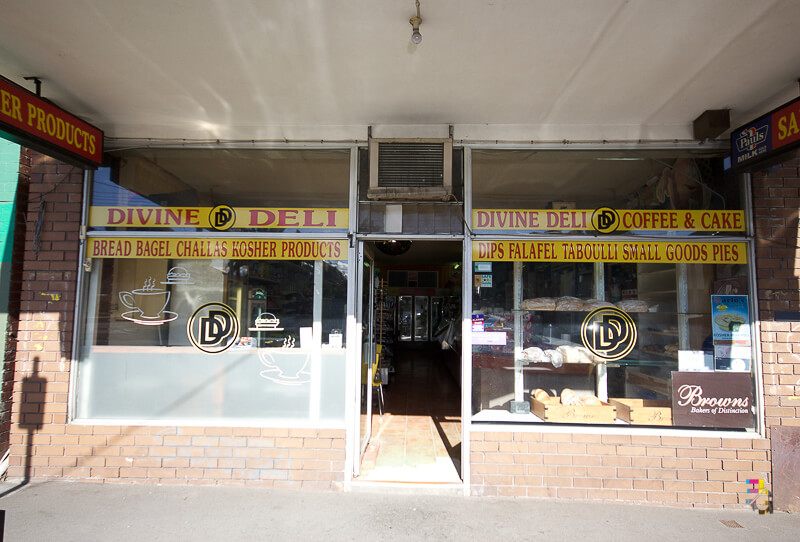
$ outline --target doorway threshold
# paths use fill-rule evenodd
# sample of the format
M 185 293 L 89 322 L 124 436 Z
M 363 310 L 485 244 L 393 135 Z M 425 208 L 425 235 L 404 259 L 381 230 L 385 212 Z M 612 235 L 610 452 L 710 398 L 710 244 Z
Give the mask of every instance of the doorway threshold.
M 417 494 L 434 495 L 457 496 L 464 496 L 466 490 L 464 482 L 420 482 L 365 480 L 355 479 L 351 482 L 350 490 L 354 492 L 371 493 L 369 492 L 379 493 L 390 492 L 393 494 Z

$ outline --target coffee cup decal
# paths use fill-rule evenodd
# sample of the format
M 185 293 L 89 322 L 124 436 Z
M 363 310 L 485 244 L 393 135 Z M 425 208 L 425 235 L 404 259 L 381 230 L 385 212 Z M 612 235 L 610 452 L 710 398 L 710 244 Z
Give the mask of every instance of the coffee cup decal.
M 262 364 L 268 368 L 260 372 L 260 376 L 279 384 L 290 386 L 304 384 L 310 381 L 310 375 L 306 370 L 310 360 L 310 354 L 307 352 L 294 350 L 295 344 L 295 339 L 291 337 L 286 337 L 282 348 L 261 348 L 257 351 Z
M 165 310 L 170 298 L 170 291 L 155 288 L 155 280 L 149 277 L 141 288 L 120 292 L 119 297 L 121 303 L 130 310 L 122 314 L 122 317 L 138 324 L 147 325 L 159 325 L 177 318 L 177 313 Z

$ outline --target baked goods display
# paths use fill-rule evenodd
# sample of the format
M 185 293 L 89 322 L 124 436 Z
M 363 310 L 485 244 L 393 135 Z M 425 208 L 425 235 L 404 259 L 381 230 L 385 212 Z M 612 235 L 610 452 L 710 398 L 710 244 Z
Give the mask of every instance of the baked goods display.
M 616 307 L 612 302 L 595 299 L 590 299 L 583 302 L 583 310 L 588 311 L 596 310 L 596 309 L 608 307 Z
M 616 307 L 626 312 L 648 312 L 649 308 L 649 304 L 645 301 L 638 299 L 625 299 L 615 303 Z
M 584 303 L 581 299 L 574 297 L 568 296 L 564 296 L 556 299 L 556 303 L 555 310 L 560 311 L 580 311 L 584 310 Z
M 610 307 L 616 307 L 627 312 L 648 312 L 650 306 L 646 301 L 635 299 L 626 299 L 614 303 L 607 301 L 596 299 L 583 300 L 579 298 L 570 296 L 563 296 L 558 298 L 544 297 L 532 298 L 524 299 L 520 304 L 520 309 L 525 310 L 552 311 L 591 311 L 599 308 Z
M 581 400 L 575 393 L 572 389 L 568 388 L 564 388 L 560 395 L 562 405 L 574 406 L 578 406 L 583 404 Z
M 574 390 L 565 387 L 561 392 L 559 397 L 551 396 L 545 389 L 537 388 L 531 392 L 531 397 L 542 403 L 548 403 L 552 404 L 555 400 L 559 401 L 561 405 L 570 406 L 600 406 L 605 404 L 597 397 L 592 395 L 583 397 L 579 397 Z
M 534 390 L 531 395 L 536 399 L 543 402 L 546 401 L 551 398 L 551 397 L 548 392 L 540 388 Z
M 545 360 L 550 363 L 556 368 L 558 368 L 562 366 L 564 362 L 563 354 L 557 350 L 553 349 L 544 352 Z
M 520 308 L 524 310 L 546 310 L 550 311 L 556 309 L 556 302 L 555 298 L 545 297 L 537 298 L 526 299 L 521 302 Z
M 530 347 L 525 349 L 521 353 L 521 359 L 525 361 L 532 362 L 541 362 L 545 361 L 544 351 L 538 347 Z
M 605 361 L 595 356 L 585 347 L 563 345 L 556 348 L 556 350 L 562 354 L 565 363 L 582 363 L 586 364 L 593 363 L 601 363 Z

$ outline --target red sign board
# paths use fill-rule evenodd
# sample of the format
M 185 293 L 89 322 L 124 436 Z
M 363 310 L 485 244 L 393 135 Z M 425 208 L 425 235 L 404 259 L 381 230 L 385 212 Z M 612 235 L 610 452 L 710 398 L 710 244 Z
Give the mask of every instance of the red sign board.
M 756 163 L 768 158 L 773 158 L 775 154 L 796 147 L 800 141 L 800 97 L 793 100 L 747 124 L 736 129 L 731 132 L 731 155 L 733 167 Z
M 13 141 L 82 163 L 98 166 L 102 164 L 103 140 L 103 131 L 87 123 L 30 92 L 0 77 L 0 132 L 6 133 Z
M 754 428 L 755 413 L 753 381 L 750 373 L 713 372 L 682 372 L 672 371 L 672 398 L 673 420 L 675 426 L 709 427 L 722 428 Z
M 772 116 L 774 127 L 772 137 L 773 149 L 777 149 L 800 140 L 800 128 L 798 123 L 800 123 L 800 101 L 796 101 L 776 111 Z

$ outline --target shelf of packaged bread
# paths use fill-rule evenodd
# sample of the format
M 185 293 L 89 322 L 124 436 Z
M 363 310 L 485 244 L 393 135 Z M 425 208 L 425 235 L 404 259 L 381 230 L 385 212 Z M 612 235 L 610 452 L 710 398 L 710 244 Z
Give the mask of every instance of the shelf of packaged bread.
M 516 365 L 512 354 L 473 353 L 472 358 L 472 364 L 473 368 L 504 370 L 512 371 L 519 368 L 525 372 L 546 372 L 552 374 L 587 375 L 592 372 L 596 364 L 592 363 L 565 363 L 556 369 L 551 362 L 539 362 L 541 363 L 530 362 L 519 360 Z

